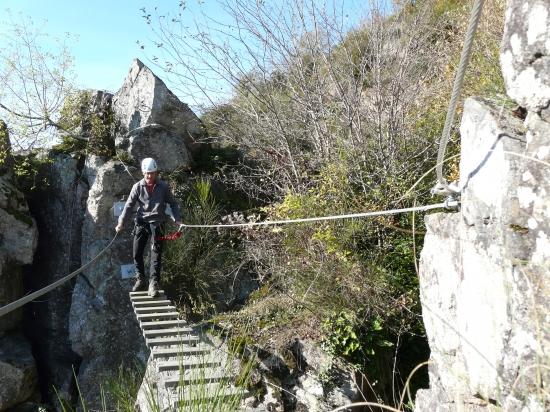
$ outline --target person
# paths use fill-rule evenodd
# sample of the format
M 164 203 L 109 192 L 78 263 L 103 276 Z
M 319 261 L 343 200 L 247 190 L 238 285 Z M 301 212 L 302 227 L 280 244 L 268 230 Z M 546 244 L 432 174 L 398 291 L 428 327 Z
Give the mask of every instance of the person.
M 156 238 L 163 235 L 166 218 L 166 204 L 170 205 L 175 223 L 179 227 L 181 223 L 181 217 L 179 207 L 167 183 L 159 178 L 156 161 L 152 158 L 144 158 L 141 163 L 141 168 L 144 178 L 133 185 L 130 193 L 115 229 L 117 233 L 121 231 L 137 203 L 138 207 L 133 234 L 133 257 L 136 270 L 136 281 L 131 291 L 146 290 L 146 282 L 144 274 L 144 261 L 143 257 L 145 248 L 150 238 L 151 242 L 149 285 L 148 292 L 149 296 L 155 297 L 159 295 L 159 289 L 162 255 L 162 242 Z

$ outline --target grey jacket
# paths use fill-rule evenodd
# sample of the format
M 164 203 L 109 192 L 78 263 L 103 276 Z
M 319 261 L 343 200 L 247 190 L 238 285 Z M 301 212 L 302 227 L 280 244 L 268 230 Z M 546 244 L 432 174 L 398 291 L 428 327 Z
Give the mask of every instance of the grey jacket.
M 150 223 L 161 223 L 165 221 L 167 216 L 165 213 L 166 203 L 170 205 L 175 222 L 181 221 L 181 217 L 179 207 L 170 189 L 168 184 L 164 181 L 157 177 L 151 197 L 147 192 L 145 179 L 142 179 L 138 182 L 134 184 L 118 221 L 120 225 L 124 225 L 131 215 L 136 203 L 138 202 L 137 219 Z

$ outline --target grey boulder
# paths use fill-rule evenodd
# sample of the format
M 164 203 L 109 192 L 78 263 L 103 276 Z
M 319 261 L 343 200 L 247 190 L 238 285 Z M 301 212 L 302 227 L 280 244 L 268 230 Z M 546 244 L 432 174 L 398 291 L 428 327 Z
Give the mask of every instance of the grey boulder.
M 121 140 L 130 138 L 127 134 L 137 129 L 150 125 L 157 125 L 149 133 L 162 129 L 166 132 L 176 136 L 186 143 L 187 147 L 193 152 L 199 149 L 200 139 L 204 134 L 204 129 L 202 123 L 192 110 L 185 103 L 181 102 L 153 72 L 139 60 L 135 59 L 123 84 L 113 98 L 113 109 L 119 121 L 123 138 L 118 142 L 125 146 Z
M 0 412 L 19 404 L 31 398 L 37 392 L 38 377 L 36 366 L 31 350 L 30 344 L 22 335 L 16 333 L 2 336 L 0 347 Z
M 508 95 L 520 105 L 536 112 L 548 106 L 550 98 L 550 3 L 546 0 L 509 0 L 506 15 L 506 20 L 501 51 L 501 65 Z

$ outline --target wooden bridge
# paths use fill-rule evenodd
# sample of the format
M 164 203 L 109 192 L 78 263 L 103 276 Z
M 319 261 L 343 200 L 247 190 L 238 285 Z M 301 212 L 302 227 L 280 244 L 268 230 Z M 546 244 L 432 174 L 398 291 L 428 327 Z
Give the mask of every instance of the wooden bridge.
M 158 297 L 152 298 L 145 292 L 130 292 L 130 298 L 146 344 L 151 352 L 145 377 L 138 395 L 138 403 L 142 405 L 151 404 L 149 410 L 172 411 L 202 410 L 207 411 L 230 411 L 238 409 L 246 390 L 233 386 L 238 367 L 228 354 L 209 341 L 200 331 L 192 327 L 182 319 L 176 309 L 161 290 Z

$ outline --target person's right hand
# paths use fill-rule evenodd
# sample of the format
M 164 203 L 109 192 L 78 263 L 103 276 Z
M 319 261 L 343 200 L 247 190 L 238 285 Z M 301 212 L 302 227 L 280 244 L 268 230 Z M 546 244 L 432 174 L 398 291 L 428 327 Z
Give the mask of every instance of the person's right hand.
M 118 233 L 122 230 L 122 226 L 123 225 L 119 224 L 115 227 L 115 231 Z

